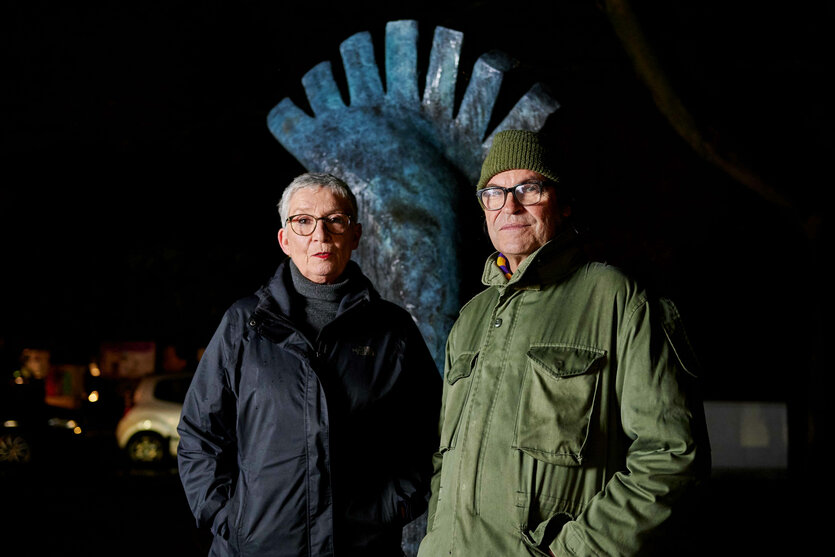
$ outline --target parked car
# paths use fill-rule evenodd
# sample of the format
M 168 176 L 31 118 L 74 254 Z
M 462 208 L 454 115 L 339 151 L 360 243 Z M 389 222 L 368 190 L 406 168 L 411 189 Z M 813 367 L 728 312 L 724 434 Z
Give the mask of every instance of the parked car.
M 75 454 L 79 444 L 87 437 L 83 419 L 79 410 L 48 405 L 44 401 L 42 386 L 35 383 L 3 383 L 0 387 L 0 466 L 19 466 L 39 462 L 47 462 L 54 458 L 64 459 Z
M 162 374 L 142 377 L 133 393 L 132 404 L 126 410 L 116 427 L 116 437 L 118 445 L 132 464 L 161 464 L 176 458 L 179 436 L 177 429 L 184 399 L 192 378 L 192 374 Z

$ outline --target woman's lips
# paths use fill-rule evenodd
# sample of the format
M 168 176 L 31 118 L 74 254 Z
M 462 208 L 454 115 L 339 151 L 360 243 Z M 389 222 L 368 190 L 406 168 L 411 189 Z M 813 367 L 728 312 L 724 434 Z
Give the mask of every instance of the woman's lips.
M 313 254 L 313 257 L 321 259 L 327 259 L 332 255 L 328 252 L 318 252 L 320 253 Z

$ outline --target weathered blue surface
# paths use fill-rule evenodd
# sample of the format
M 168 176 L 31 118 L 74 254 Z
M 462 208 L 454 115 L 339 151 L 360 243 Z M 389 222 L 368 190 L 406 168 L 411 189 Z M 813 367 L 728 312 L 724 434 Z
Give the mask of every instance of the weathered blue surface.
M 487 129 L 504 74 L 515 62 L 499 52 L 483 55 L 476 63 L 456 115 L 454 103 L 463 33 L 441 27 L 436 27 L 422 99 L 419 95 L 417 59 L 418 26 L 416 21 L 392 21 L 386 25 L 385 64 L 385 90 L 375 59 L 370 33 L 357 33 L 339 45 L 350 97 L 348 106 L 343 101 L 328 62 L 319 63 L 301 78 L 313 116 L 285 98 L 268 114 L 268 127 L 276 138 L 307 170 L 331 172 L 347 181 L 357 195 L 364 232 L 356 259 L 384 297 L 404 306 L 412 313 L 442 371 L 444 342 L 460 306 L 459 294 L 458 241 L 455 208 L 460 191 L 470 196 L 493 135 L 503 129 L 539 129 L 559 104 L 536 84 L 488 136 Z M 404 552 L 413 556 L 425 529 L 425 517 L 404 529 Z
M 445 338 L 460 306 L 455 205 L 460 191 L 469 193 L 478 176 L 481 162 L 494 132 L 508 128 L 539 129 L 559 104 L 538 86 L 533 87 L 488 137 L 487 128 L 503 76 L 514 62 L 499 52 L 486 54 L 477 61 L 458 112 L 454 115 L 454 98 L 463 33 L 441 27 L 436 28 L 422 100 L 419 96 L 417 58 L 418 27 L 416 21 L 392 21 L 386 25 L 385 89 L 375 60 L 371 35 L 367 32 L 356 33 L 339 45 L 350 98 L 347 106 L 342 99 L 328 61 L 318 64 L 301 78 L 313 116 L 285 98 L 268 114 L 268 127 L 277 139 L 307 170 L 330 172 L 345 179 L 356 192 L 365 235 L 355 258 L 385 297 L 406 307 L 413 314 L 441 368 Z

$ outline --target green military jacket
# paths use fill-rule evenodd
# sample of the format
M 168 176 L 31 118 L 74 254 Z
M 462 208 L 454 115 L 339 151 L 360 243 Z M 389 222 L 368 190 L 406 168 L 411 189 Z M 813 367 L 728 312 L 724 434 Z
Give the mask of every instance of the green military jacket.
M 666 300 L 652 301 L 638 285 L 611 266 L 585 261 L 573 232 L 562 234 L 526 258 L 508 282 L 495 263 L 496 253 L 486 262 L 483 279 L 487 288 L 463 307 L 447 341 L 439 449 L 435 455 L 427 534 L 421 544 L 418 557 L 548 555 L 592 555 L 607 556 L 643 554 L 672 513 L 672 505 L 709 470 L 709 455 L 701 400 L 693 392 L 695 364 L 675 307 Z

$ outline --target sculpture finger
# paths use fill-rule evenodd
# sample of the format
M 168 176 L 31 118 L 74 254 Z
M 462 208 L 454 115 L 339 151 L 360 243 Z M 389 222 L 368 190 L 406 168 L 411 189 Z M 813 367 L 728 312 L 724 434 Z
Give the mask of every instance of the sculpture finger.
M 326 112 L 334 110 L 344 109 L 345 105 L 333 76 L 332 70 L 330 62 L 321 62 L 308 71 L 302 78 L 302 82 L 311 108 L 315 115 L 318 116 Z
M 486 156 L 495 134 L 506 129 L 525 129 L 536 131 L 541 129 L 550 115 L 560 108 L 560 104 L 541 83 L 536 83 L 514 106 L 483 144 L 482 156 Z
M 508 56 L 498 51 L 480 56 L 474 66 L 472 75 L 466 90 L 456 118 L 456 127 L 468 131 L 468 136 L 480 143 L 484 137 L 496 99 L 499 93 L 504 73 L 512 69 L 516 62 Z
M 417 86 L 417 59 L 418 25 L 415 20 L 389 21 L 386 26 L 386 58 L 385 62 L 386 74 L 386 95 L 388 101 L 405 106 L 413 106 L 417 108 L 419 101 Z
M 307 138 L 315 137 L 316 121 L 300 109 L 288 98 L 283 98 L 269 113 L 267 119 L 267 125 L 273 135 L 285 149 L 307 167 L 311 162 L 311 157 L 316 155 L 310 152 Z
M 350 107 L 377 105 L 382 99 L 383 95 L 382 84 L 375 60 L 370 32 L 362 32 L 354 35 L 345 40 L 340 46 L 340 52 L 343 60 L 350 98 Z
M 429 117 L 437 122 L 452 120 L 454 105 L 454 99 L 461 49 L 463 41 L 463 33 L 442 27 L 437 27 L 434 34 L 422 104 L 425 111 Z

